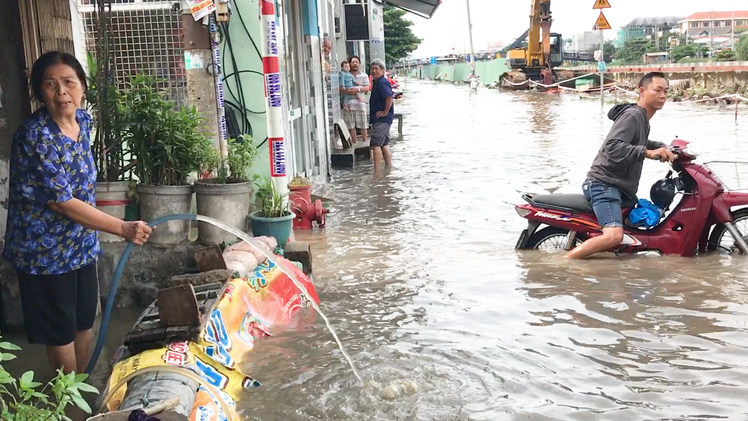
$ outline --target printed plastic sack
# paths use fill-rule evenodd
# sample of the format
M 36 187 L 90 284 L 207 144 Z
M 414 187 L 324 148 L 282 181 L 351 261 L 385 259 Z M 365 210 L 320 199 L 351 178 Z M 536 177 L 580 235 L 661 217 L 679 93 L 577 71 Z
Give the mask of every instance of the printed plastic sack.
M 199 342 L 178 342 L 162 348 L 148 350 L 115 363 L 107 387 L 107 391 L 128 375 L 142 368 L 156 366 L 178 366 L 193 365 L 197 367 L 200 377 L 219 391 L 220 397 L 212 396 L 205 387 L 198 391 L 191 416 L 190 421 L 222 421 L 226 420 L 217 399 L 225 401 L 231 411 L 235 411 L 235 401 L 245 389 L 256 387 L 260 384 L 240 370 L 241 359 L 250 357 L 255 340 L 269 334 L 273 328 L 282 328 L 301 318 L 311 320 L 315 314 L 309 301 L 320 302 L 311 281 L 301 270 L 282 257 L 274 256 L 297 278 L 309 295 L 302 294 L 293 282 L 275 263 L 265 260 L 247 277 L 230 280 L 199 337 Z M 109 411 L 117 410 L 125 397 L 127 386 L 123 386 L 107 404 Z M 233 419 L 240 419 L 233 414 Z
M 211 314 L 209 322 L 205 330 L 201 333 L 198 348 L 220 366 L 232 370 L 237 369 L 239 361 L 253 348 L 254 343 L 258 338 L 269 335 L 272 329 L 282 328 L 289 325 L 299 317 L 307 319 L 315 316 L 309 300 L 319 303 L 313 284 L 303 272 L 283 258 L 276 256 L 277 260 L 284 262 L 286 267 L 294 274 L 310 295 L 306 297 L 302 294 L 290 278 L 273 263 L 268 260 L 260 264 L 252 274 L 245 278 L 239 278 L 231 280 L 219 302 Z
M 195 373 L 222 392 L 221 397 L 232 412 L 235 407 L 235 399 L 243 389 L 257 383 L 253 380 L 242 375 L 238 372 L 230 371 L 217 375 L 216 370 L 209 365 L 210 358 L 196 351 L 195 345 L 188 342 L 175 342 L 166 347 L 145 351 L 118 362 L 115 364 L 104 394 L 108 393 L 118 382 L 137 370 L 149 367 L 158 367 L 165 366 L 176 367 L 197 366 L 199 373 Z M 203 398 L 198 392 L 192 413 L 200 412 L 204 418 L 196 418 L 195 421 L 221 421 L 227 419 L 218 405 L 205 388 L 201 387 L 203 391 Z M 117 410 L 124 400 L 128 387 L 125 383 L 114 395 L 107 404 L 107 410 L 112 411 Z M 196 411 L 199 401 L 202 406 L 208 405 L 209 411 Z M 206 399 L 210 399 L 216 406 L 212 407 L 206 403 Z M 231 414 L 234 419 L 238 419 L 235 414 Z M 205 417 L 210 412 L 211 416 Z

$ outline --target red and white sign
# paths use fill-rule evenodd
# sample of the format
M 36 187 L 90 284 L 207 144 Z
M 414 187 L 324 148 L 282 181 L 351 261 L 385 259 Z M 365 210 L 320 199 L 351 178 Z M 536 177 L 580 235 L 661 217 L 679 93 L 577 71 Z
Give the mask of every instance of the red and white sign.
M 213 0 L 189 0 L 189 4 L 191 12 L 195 21 L 200 20 L 216 10 Z

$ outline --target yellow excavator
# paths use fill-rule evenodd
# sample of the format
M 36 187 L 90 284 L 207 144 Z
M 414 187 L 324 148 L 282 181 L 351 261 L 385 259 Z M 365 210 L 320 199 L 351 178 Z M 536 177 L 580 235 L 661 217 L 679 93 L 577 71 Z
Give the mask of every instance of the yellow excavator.
M 551 0 L 531 0 L 530 28 L 510 46 L 507 55 L 507 61 L 511 70 L 502 74 L 500 82 L 501 86 L 514 89 L 527 89 L 529 84 L 523 83 L 528 79 L 535 81 L 548 80 L 549 75 L 553 78 L 553 68 L 559 66 L 563 63 L 563 40 L 561 34 L 550 32 L 552 22 L 550 6 Z M 521 43 L 527 38 L 527 47 L 521 48 Z

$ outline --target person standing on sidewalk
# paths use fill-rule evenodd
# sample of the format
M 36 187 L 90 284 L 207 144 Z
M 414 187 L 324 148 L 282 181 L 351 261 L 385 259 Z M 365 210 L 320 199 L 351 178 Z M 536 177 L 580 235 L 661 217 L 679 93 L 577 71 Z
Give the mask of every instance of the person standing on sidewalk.
M 384 158 L 385 165 L 389 170 L 392 166 L 392 158 L 388 147 L 390 128 L 394 118 L 394 111 L 393 96 L 391 86 L 385 75 L 385 65 L 383 61 L 379 59 L 374 59 L 371 64 L 370 69 L 373 79 L 373 86 L 371 96 L 369 103 L 370 122 L 372 126 L 372 134 L 370 144 L 374 152 L 374 164 L 375 172 L 378 172 L 380 161 Z
M 355 82 L 352 88 L 340 87 L 341 93 L 352 95 L 348 102 L 348 110 L 343 110 L 343 117 L 346 125 L 350 131 L 351 137 L 354 144 L 357 140 L 357 129 L 361 130 L 362 141 L 365 142 L 368 137 L 368 123 L 366 117 L 366 102 L 365 97 L 366 93 L 370 91 L 369 77 L 366 73 L 360 70 L 360 58 L 356 56 L 352 56 L 349 61 L 351 72 L 355 78 Z

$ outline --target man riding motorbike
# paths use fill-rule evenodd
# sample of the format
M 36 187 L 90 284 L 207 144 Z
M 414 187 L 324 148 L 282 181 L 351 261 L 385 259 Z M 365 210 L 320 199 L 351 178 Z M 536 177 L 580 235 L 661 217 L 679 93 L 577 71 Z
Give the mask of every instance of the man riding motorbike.
M 637 104 L 620 104 L 611 109 L 608 116 L 614 123 L 605 141 L 601 147 L 583 184 L 583 193 L 591 205 L 598 222 L 602 228 L 602 235 L 590 238 L 566 254 L 567 258 L 582 259 L 598 252 L 608 250 L 622 242 L 624 233 L 622 211 L 623 198 L 635 199 L 645 158 L 667 162 L 673 162 L 676 156 L 661 143 L 648 140 L 650 129 L 649 122 L 656 112 L 664 106 L 667 98 L 668 84 L 664 74 L 659 72 L 651 72 L 642 77 L 639 83 L 639 99 Z

